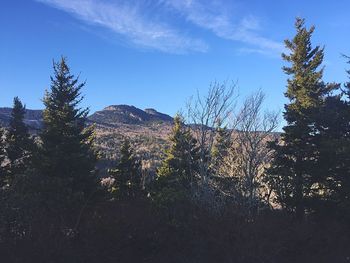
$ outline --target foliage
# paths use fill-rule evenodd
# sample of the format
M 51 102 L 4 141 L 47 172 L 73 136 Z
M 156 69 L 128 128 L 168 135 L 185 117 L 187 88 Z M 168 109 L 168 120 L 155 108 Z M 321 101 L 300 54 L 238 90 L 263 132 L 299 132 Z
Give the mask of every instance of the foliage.
M 4 129 L 0 127 L 0 188 L 5 184 L 7 175 L 6 169 L 4 167 L 4 162 L 6 158 L 5 144 L 4 139 Z
M 169 121 L 168 117 L 149 109 L 144 112 L 128 106 L 113 106 L 105 109 L 103 118 L 114 121 L 112 111 L 117 111 L 119 119 L 130 113 L 138 113 L 149 126 L 142 136 L 120 142 L 125 133 L 116 136 L 111 129 L 101 135 L 101 147 L 115 150 L 105 158 L 118 163 L 100 183 L 107 189 L 114 187 L 119 198 L 107 191 L 103 195 L 95 196 L 98 189 L 96 167 L 97 154 L 94 147 L 94 129 L 86 125 L 88 110 L 79 107 L 82 100 L 81 91 L 85 84 L 71 74 L 65 58 L 54 64 L 54 75 L 51 79 L 51 88 L 44 98 L 43 128 L 35 146 L 23 121 L 26 107 L 15 97 L 10 125 L 7 134 L 0 128 L 0 257 L 7 262 L 144 262 L 345 262 L 349 260 L 350 176 L 350 81 L 341 89 L 339 84 L 324 84 L 322 63 L 325 50 L 318 46 L 313 48 L 310 41 L 315 28 L 306 29 L 303 19 L 296 19 L 296 37 L 284 42 L 291 53 L 281 55 L 290 64 L 282 69 L 289 76 L 286 96 L 289 100 L 284 113 L 286 124 L 280 137 L 275 133 L 278 123 L 278 113 L 263 111 L 264 94 L 260 91 L 253 94 L 243 102 L 241 110 L 232 118 L 233 86 L 227 89 L 225 84 L 212 84 L 207 96 L 189 106 L 189 119 L 193 123 L 186 126 L 182 117 L 176 115 L 165 156 L 157 171 L 156 179 L 145 188 L 145 167 L 154 167 L 166 143 L 163 139 L 148 136 L 147 131 L 161 129 L 153 120 Z M 295 220 L 293 214 L 302 219 L 307 211 L 309 220 Z M 279 206 L 266 206 L 274 197 Z M 140 123 L 137 116 L 130 116 L 132 123 Z M 132 134 L 132 128 L 124 126 L 124 130 Z M 10 173 L 12 182 L 5 180 Z M 140 161 L 147 154 L 149 159 Z
M 40 135 L 42 142 L 40 152 L 40 157 L 39 170 L 42 175 L 61 181 L 64 186 L 67 193 L 78 194 L 82 194 L 86 199 L 96 188 L 95 170 L 96 154 L 93 148 L 93 127 L 85 127 L 85 121 L 88 113 L 88 109 L 81 109 L 78 106 L 82 99 L 80 93 L 85 83 L 78 84 L 78 79 L 71 74 L 65 58 L 62 58 L 60 62 L 54 64 L 54 77 L 51 77 L 51 90 L 45 94 L 44 101 L 45 109 L 43 113 L 44 125 L 43 129 Z
M 323 73 L 323 68 L 319 69 L 322 63 L 324 55 L 324 49 L 318 46 L 313 48 L 311 44 L 311 37 L 314 31 L 314 26 L 308 30 L 304 25 L 304 19 L 297 18 L 295 23 L 296 33 L 295 37 L 291 40 L 286 40 L 285 45 L 290 50 L 290 54 L 282 54 L 283 59 L 291 64 L 289 67 L 283 67 L 284 72 L 289 76 L 287 90 L 285 95 L 290 101 L 285 107 L 284 117 L 287 123 L 283 130 L 281 137 L 281 143 L 272 143 L 271 148 L 275 150 L 274 159 L 269 170 L 269 180 L 270 187 L 276 191 L 277 200 L 281 205 L 289 210 L 296 212 L 298 218 L 302 218 L 306 208 L 312 209 L 312 200 L 319 200 L 319 195 L 322 190 L 323 179 L 318 168 L 318 160 L 317 137 L 319 131 L 317 128 L 317 120 L 321 109 L 328 94 L 338 87 L 335 85 L 327 85 L 322 81 Z
M 325 187 L 323 199 L 327 198 L 328 204 L 328 211 L 330 206 L 336 208 L 339 216 L 349 218 L 350 216 L 350 176 L 350 136 L 350 99 L 349 94 L 350 84 L 349 82 L 344 85 L 342 93 L 331 96 L 328 96 L 323 107 L 320 112 L 318 122 L 318 129 L 319 131 L 317 144 L 319 151 L 319 163 L 318 161 L 319 172 L 325 179 L 324 183 Z
M 13 101 L 13 107 L 9 126 L 6 138 L 6 150 L 9 161 L 8 167 L 9 173 L 13 176 L 16 174 L 21 174 L 30 167 L 31 160 L 34 149 L 34 143 L 29 134 L 27 126 L 24 122 L 24 118 L 26 111 L 25 107 L 19 99 L 18 97 L 15 97 Z
M 174 216 L 181 211 L 182 211 L 181 204 L 187 203 L 190 199 L 191 191 L 197 182 L 198 164 L 198 149 L 196 145 L 196 141 L 192 136 L 190 129 L 183 124 L 183 120 L 178 114 L 174 119 L 174 124 L 170 138 L 169 136 L 170 146 L 166 151 L 166 156 L 158 170 L 156 180 L 152 186 L 152 197 L 157 207 L 164 211 L 173 220 Z
M 115 186 L 117 187 L 119 196 L 124 198 L 127 197 L 134 197 L 139 194 L 142 188 L 140 165 L 139 160 L 135 156 L 133 150 L 128 139 L 125 138 L 121 145 L 120 152 L 121 156 L 118 164 L 116 168 L 109 170 L 109 174 L 115 179 Z
M 216 131 L 215 140 L 211 153 L 212 157 L 212 161 L 211 168 L 215 171 L 219 171 L 220 167 L 223 163 L 224 158 L 227 157 L 228 151 L 232 145 L 232 133 L 228 128 L 227 130 L 227 126 L 221 127 L 221 123 L 220 122 L 217 126 Z
M 194 182 L 195 184 L 195 176 L 198 169 L 197 163 L 198 157 L 198 150 L 196 146 L 196 140 L 192 137 L 191 132 L 188 128 L 183 126 L 183 121 L 178 114 L 174 119 L 174 126 L 172 132 L 169 139 L 171 143 L 170 148 L 166 152 L 166 157 L 158 171 L 158 181 L 164 181 L 168 184 L 173 185 L 180 185 L 185 188 L 189 189 Z

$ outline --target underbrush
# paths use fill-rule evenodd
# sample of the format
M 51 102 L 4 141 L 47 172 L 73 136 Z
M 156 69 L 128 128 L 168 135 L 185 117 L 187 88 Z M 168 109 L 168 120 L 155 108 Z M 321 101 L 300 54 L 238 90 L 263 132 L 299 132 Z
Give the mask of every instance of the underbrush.
M 290 215 L 277 211 L 267 211 L 250 220 L 238 215 L 234 209 L 229 207 L 220 215 L 214 215 L 206 210 L 188 203 L 183 203 L 172 211 L 155 208 L 148 198 L 141 198 L 127 201 L 116 200 L 101 201 L 87 208 L 77 229 L 73 232 L 52 229 L 51 218 L 42 218 L 33 222 L 31 229 L 32 236 L 28 237 L 24 233 L 14 241 L 3 237 L 0 242 L 1 262 L 163 262 L 266 262 L 350 262 L 350 238 L 348 225 L 339 221 L 329 219 L 314 221 L 310 219 L 303 222 L 297 222 Z

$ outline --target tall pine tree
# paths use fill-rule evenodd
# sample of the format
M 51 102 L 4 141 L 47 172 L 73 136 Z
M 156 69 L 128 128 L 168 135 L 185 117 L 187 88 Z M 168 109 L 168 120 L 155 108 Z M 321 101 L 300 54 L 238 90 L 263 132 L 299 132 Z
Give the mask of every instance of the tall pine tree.
M 320 160 L 319 164 L 320 170 L 326 179 L 327 193 L 327 198 L 331 207 L 336 207 L 339 215 L 348 219 L 350 215 L 350 81 L 344 84 L 344 88 L 340 94 L 336 94 L 327 98 L 325 105 L 320 115 L 319 125 L 320 149 Z M 347 72 L 350 78 L 350 71 Z
M 318 167 L 319 154 L 319 150 L 317 141 L 319 132 L 317 128 L 317 121 L 319 118 L 320 110 L 324 105 L 325 99 L 330 92 L 338 87 L 334 85 L 327 85 L 322 81 L 323 73 L 322 63 L 324 55 L 324 49 L 318 46 L 313 48 L 311 44 L 311 37 L 314 31 L 314 27 L 307 29 L 304 24 L 304 19 L 297 18 L 295 23 L 296 33 L 295 37 L 291 40 L 285 40 L 286 47 L 291 52 L 288 54 L 282 54 L 283 59 L 291 65 L 283 68 L 283 71 L 291 77 L 288 80 L 287 91 L 285 95 L 290 101 L 285 107 L 284 117 L 287 123 L 283 130 L 280 144 L 274 143 L 270 146 L 275 150 L 275 157 L 270 169 L 268 180 L 271 187 L 276 190 L 277 198 L 278 202 L 284 207 L 296 213 L 297 218 L 301 219 L 304 215 L 305 209 L 310 208 L 313 201 L 319 197 L 320 187 L 323 183 L 323 179 Z
M 0 129 L 0 188 L 6 183 L 6 179 L 7 175 L 6 171 L 4 167 L 4 162 L 6 158 L 5 144 L 4 139 L 4 130 L 1 126 Z
M 24 121 L 26 111 L 25 107 L 17 96 L 13 101 L 13 107 L 9 126 L 8 131 L 6 138 L 6 150 L 9 161 L 9 171 L 11 175 L 20 174 L 24 173 L 25 170 L 28 169 L 31 161 L 32 153 L 34 149 L 34 144 L 29 134 L 28 129 Z
M 223 163 L 222 163 L 224 159 L 227 155 L 229 150 L 232 145 L 231 131 L 228 130 L 226 126 L 222 128 L 220 124 L 219 124 L 216 130 L 215 142 L 212 149 L 212 163 L 210 168 L 212 169 L 212 173 L 216 174 Z
M 109 172 L 110 175 L 115 178 L 116 185 L 118 189 L 118 192 L 121 197 L 135 197 L 141 190 L 141 179 L 140 164 L 135 156 L 132 148 L 128 139 L 125 138 L 121 145 L 120 152 L 121 157 L 117 166 L 116 169 L 111 169 Z
M 198 172 L 198 149 L 196 145 L 196 140 L 192 137 L 191 132 L 189 128 L 183 126 L 183 122 L 181 117 L 177 115 L 174 119 L 174 125 L 170 139 L 171 144 L 170 148 L 166 152 L 166 157 L 158 171 L 158 176 L 159 180 L 164 180 L 171 184 L 177 185 L 178 184 L 188 189 L 195 180 L 195 173 Z
M 157 178 L 153 185 L 152 184 L 153 189 L 152 193 L 153 199 L 158 206 L 169 216 L 169 220 L 172 221 L 179 217 L 183 216 L 188 212 L 186 209 L 186 205 L 190 199 L 191 190 L 197 181 L 199 170 L 198 164 L 199 156 L 199 152 L 196 140 L 192 136 L 190 128 L 185 126 L 181 117 L 178 114 L 174 119 L 174 125 L 171 133 L 169 137 L 170 146 L 165 153 L 165 158 L 162 163 L 157 172 Z
M 51 89 L 46 94 L 43 101 L 45 106 L 43 114 L 43 129 L 40 135 L 42 141 L 41 146 L 38 165 L 41 175 L 46 177 L 52 183 L 54 188 L 69 200 L 73 196 L 78 197 L 79 200 L 84 200 L 93 193 L 97 185 L 95 166 L 97 156 L 93 146 L 94 133 L 92 127 L 86 127 L 85 125 L 88 109 L 83 109 L 78 106 L 83 98 L 81 95 L 81 89 L 85 86 L 85 82 L 78 84 L 78 78 L 71 74 L 65 58 L 62 57 L 61 61 L 53 64 L 54 75 L 51 79 Z

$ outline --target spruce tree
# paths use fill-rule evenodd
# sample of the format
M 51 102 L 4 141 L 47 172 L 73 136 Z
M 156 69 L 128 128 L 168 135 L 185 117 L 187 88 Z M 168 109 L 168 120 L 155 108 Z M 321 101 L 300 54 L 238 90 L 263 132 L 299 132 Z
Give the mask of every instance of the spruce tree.
M 135 156 L 132 148 L 128 139 L 125 138 L 121 145 L 120 152 L 121 157 L 117 166 L 116 169 L 111 169 L 109 172 L 111 176 L 115 178 L 116 185 L 118 189 L 118 192 L 121 197 L 133 196 L 134 198 L 141 190 L 141 179 L 140 164 Z
M 344 102 L 345 106 L 342 107 L 343 111 L 342 110 L 341 118 L 342 122 L 338 121 L 337 124 L 342 123 L 342 133 L 340 138 L 338 134 L 336 136 L 340 139 L 338 144 L 339 146 L 340 155 L 337 159 L 338 161 L 336 166 L 338 169 L 337 173 L 335 177 L 334 191 L 337 195 L 336 197 L 339 205 L 346 215 L 348 220 L 350 216 L 350 69 L 346 71 L 349 81 L 344 84 L 345 101 Z M 350 66 L 350 57 L 346 56 L 344 57 L 348 60 L 347 62 Z
M 326 192 L 329 205 L 335 206 L 342 217 L 347 216 L 348 219 L 350 215 L 350 81 L 344 84 L 342 92 L 328 97 L 320 115 L 319 126 L 320 134 L 319 132 L 320 155 L 319 168 L 326 179 L 327 192 Z M 347 72 L 350 79 L 350 71 Z
M 228 151 L 232 145 L 232 142 L 231 133 L 227 128 L 226 126 L 221 128 L 219 124 L 216 130 L 216 135 L 215 142 L 212 149 L 212 159 L 211 157 L 212 162 L 211 169 L 212 169 L 214 174 L 216 173 L 222 163 L 223 159 L 227 156 L 228 152 Z
M 0 127 L 0 188 L 6 183 L 6 179 L 7 175 L 6 170 L 4 167 L 4 162 L 6 158 L 5 144 L 4 139 L 4 129 Z
M 198 172 L 198 149 L 196 145 L 196 140 L 192 137 L 191 132 L 189 128 L 183 126 L 183 122 L 181 117 L 178 114 L 174 119 L 174 124 L 172 132 L 169 139 L 171 144 L 169 149 L 166 152 L 166 157 L 158 171 L 158 179 L 161 181 L 165 181 L 171 184 L 176 185 L 180 185 L 188 189 L 195 180 L 195 173 Z
M 314 31 L 314 27 L 307 29 L 304 24 L 304 19 L 297 18 L 295 23 L 296 33 L 295 37 L 291 40 L 285 40 L 286 47 L 291 52 L 288 54 L 282 54 L 283 59 L 291 65 L 283 67 L 283 71 L 289 76 L 287 88 L 285 95 L 289 100 L 289 104 L 285 105 L 284 117 L 287 123 L 283 130 L 280 144 L 274 143 L 270 145 L 275 151 L 275 157 L 268 172 L 269 174 L 268 180 L 271 187 L 276 190 L 277 200 L 282 206 L 296 213 L 297 218 L 302 219 L 306 208 L 310 208 L 313 198 L 318 196 L 320 191 L 319 186 L 323 185 L 323 179 L 318 168 L 319 150 L 317 142 L 319 131 L 317 128 L 317 121 L 319 118 L 320 110 L 324 105 L 325 99 L 330 92 L 337 87 L 333 85 L 327 85 L 322 81 L 323 73 L 323 67 L 321 67 L 324 55 L 324 48 L 317 46 L 314 49 L 311 44 L 311 37 Z
M 13 107 L 9 126 L 8 131 L 6 138 L 6 150 L 9 161 L 9 171 L 11 175 L 22 174 L 29 166 L 31 161 L 32 153 L 34 149 L 34 144 L 29 134 L 28 129 L 24 121 L 26 111 L 25 107 L 17 96 L 13 101 Z
M 85 82 L 78 84 L 79 79 L 72 75 L 64 57 L 60 60 L 62 61 L 53 63 L 54 76 L 51 79 L 51 89 L 47 92 L 43 100 L 45 107 L 43 114 L 43 129 L 40 135 L 42 141 L 38 163 L 38 167 L 42 176 L 46 177 L 48 183 L 68 201 L 72 201 L 74 196 L 80 200 L 84 200 L 93 193 L 97 185 L 95 166 L 97 156 L 93 146 L 94 134 L 93 127 L 85 127 L 88 110 L 78 107 L 83 98 L 81 95 L 81 89 L 85 86 Z

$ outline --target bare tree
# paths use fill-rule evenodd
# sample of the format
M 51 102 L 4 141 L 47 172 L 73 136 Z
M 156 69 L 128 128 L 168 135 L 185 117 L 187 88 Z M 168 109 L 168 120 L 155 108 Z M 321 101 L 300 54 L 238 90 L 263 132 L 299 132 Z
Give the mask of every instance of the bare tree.
M 234 103 L 237 97 L 236 94 L 236 83 L 229 85 L 225 82 L 223 83 L 213 82 L 210 86 L 207 95 L 203 97 L 198 93 L 194 101 L 192 98 L 187 105 L 188 115 L 187 123 L 191 126 L 199 145 L 199 152 L 200 156 L 199 165 L 199 172 L 202 182 L 206 184 L 208 182 L 209 172 L 209 166 L 211 162 L 211 153 L 216 132 L 216 127 L 225 123 L 230 115 L 232 115 Z
M 220 173 L 235 177 L 235 193 L 239 192 L 244 202 L 248 209 L 248 211 L 252 211 L 256 209 L 258 203 L 264 195 L 268 193 L 268 190 L 263 183 L 262 179 L 264 170 L 269 164 L 271 160 L 272 154 L 271 150 L 267 146 L 268 141 L 275 140 L 276 136 L 275 132 L 278 126 L 279 120 L 279 112 L 263 111 L 263 106 L 265 95 L 260 90 L 247 98 L 233 121 L 233 125 L 237 128 L 233 135 L 233 144 L 222 168 L 225 171 Z

